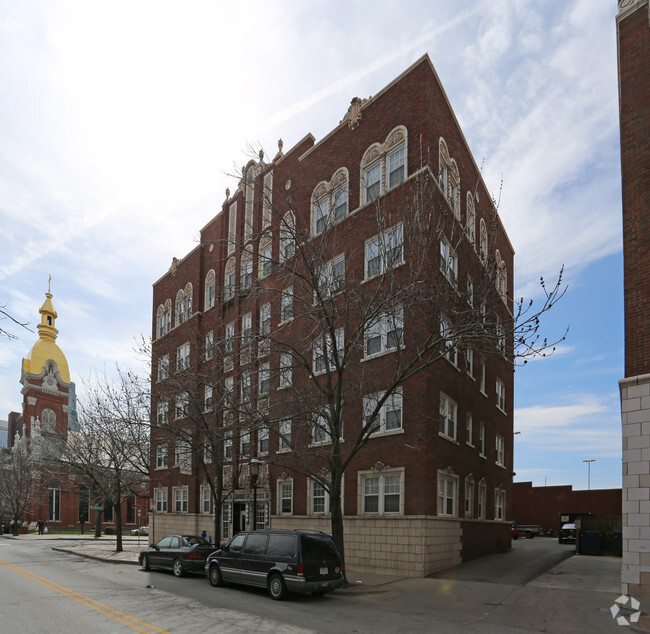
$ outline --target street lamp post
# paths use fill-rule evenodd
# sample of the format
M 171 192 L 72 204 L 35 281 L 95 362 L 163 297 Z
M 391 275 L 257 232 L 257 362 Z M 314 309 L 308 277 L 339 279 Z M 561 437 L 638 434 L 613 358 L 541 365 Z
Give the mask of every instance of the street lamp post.
M 257 484 L 259 475 L 260 463 L 259 459 L 253 457 L 250 462 L 250 470 L 251 482 L 253 489 L 253 502 L 252 525 L 252 530 L 256 530 L 257 520 Z
M 587 463 L 588 465 L 588 490 L 590 490 L 590 473 L 591 463 L 596 462 L 596 460 L 594 459 L 591 459 L 587 460 L 583 460 L 583 463 Z

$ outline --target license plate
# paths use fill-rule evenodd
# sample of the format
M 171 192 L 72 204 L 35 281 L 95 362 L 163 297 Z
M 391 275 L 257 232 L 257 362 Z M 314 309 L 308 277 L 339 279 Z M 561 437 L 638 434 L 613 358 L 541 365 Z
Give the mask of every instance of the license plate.
M 321 567 L 320 570 L 320 574 L 323 575 L 327 575 L 328 573 L 328 568 L 326 567 Z

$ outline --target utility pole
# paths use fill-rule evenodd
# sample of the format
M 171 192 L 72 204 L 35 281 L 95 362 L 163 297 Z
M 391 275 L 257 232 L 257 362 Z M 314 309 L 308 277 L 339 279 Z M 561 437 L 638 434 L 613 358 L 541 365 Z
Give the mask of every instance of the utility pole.
M 587 460 L 583 460 L 583 463 L 587 463 L 588 465 L 588 490 L 590 490 L 590 473 L 591 463 L 596 462 L 596 460 L 594 459 L 591 459 Z

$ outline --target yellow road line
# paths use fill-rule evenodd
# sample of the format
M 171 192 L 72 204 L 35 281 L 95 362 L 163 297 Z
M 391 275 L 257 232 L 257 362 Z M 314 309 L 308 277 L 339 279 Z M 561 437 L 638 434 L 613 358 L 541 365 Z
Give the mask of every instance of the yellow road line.
M 140 632 L 156 632 L 160 634 L 170 634 L 167 631 L 147 623 L 127 614 L 117 610 L 79 593 L 10 563 L 0 560 L 0 565 L 24 576 L 38 583 L 74 600 L 127 626 Z

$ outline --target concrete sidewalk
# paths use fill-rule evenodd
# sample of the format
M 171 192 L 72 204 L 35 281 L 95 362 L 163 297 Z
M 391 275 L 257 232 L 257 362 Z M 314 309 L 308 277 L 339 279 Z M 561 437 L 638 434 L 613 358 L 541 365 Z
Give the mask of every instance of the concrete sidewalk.
M 388 576 L 348 571 L 349 586 L 336 592 L 345 596 L 367 596 L 367 600 L 388 601 L 399 609 L 420 611 L 425 610 L 441 615 L 452 623 L 463 624 L 465 631 L 506 632 L 536 631 L 551 632 L 587 632 L 591 634 L 622 631 L 609 610 L 620 595 L 621 557 L 573 555 L 524 586 L 456 580 Z M 54 550 L 106 562 L 137 565 L 138 553 L 148 545 L 148 537 L 130 537 L 123 537 L 123 552 L 115 553 L 115 536 L 106 536 L 96 539 L 92 536 L 22 535 L 15 539 L 22 541 L 55 541 Z M 641 604 L 642 615 L 637 623 L 632 624 L 631 630 L 650 632 L 650 618 Z M 83 544 L 65 543 L 84 539 Z

